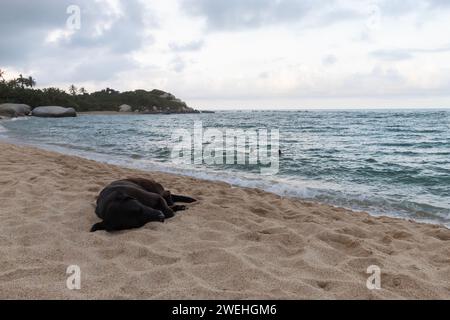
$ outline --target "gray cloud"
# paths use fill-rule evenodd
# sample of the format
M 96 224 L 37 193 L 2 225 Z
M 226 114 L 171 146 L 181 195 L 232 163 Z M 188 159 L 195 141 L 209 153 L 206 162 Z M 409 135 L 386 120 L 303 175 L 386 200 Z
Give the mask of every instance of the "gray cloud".
M 337 61 L 337 57 L 334 55 L 330 54 L 323 57 L 322 62 L 323 65 L 328 65 L 326 66 L 334 65 Z
M 410 52 L 403 50 L 378 50 L 371 52 L 370 55 L 371 56 L 378 59 L 386 61 L 394 61 L 407 60 L 413 58 L 413 56 Z
M 175 52 L 192 51 L 197 51 L 201 49 L 204 45 L 204 41 L 202 40 L 198 40 L 200 41 L 194 41 L 186 43 L 178 44 L 180 43 L 170 43 L 169 46 L 170 49 Z
M 51 0 L 35 1 L 17 0 L 19 1 L 2 1 L 0 13 L 0 60 L 4 64 L 10 64 L 24 59 L 32 55 L 32 51 L 36 52 L 47 35 L 48 31 L 59 26 L 64 26 L 66 17 L 66 7 L 63 0 L 55 2 Z
M 436 10 L 450 8 L 450 1 L 446 0 L 381 0 L 375 4 L 380 8 L 382 16 L 399 16 L 410 13 L 414 12 L 418 12 L 425 13 L 430 10 Z
M 445 8 L 450 8 L 450 1 L 446 0 L 392 0 L 366 1 L 367 12 L 357 10 L 350 4 L 336 0 L 229 0 L 225 1 L 217 0 L 182 0 L 182 6 L 187 13 L 204 18 L 210 30 L 221 30 L 232 31 L 246 29 L 257 28 L 270 25 L 292 23 L 304 23 L 309 26 L 316 27 L 354 19 L 369 19 L 369 9 L 374 6 L 379 8 L 381 16 L 400 16 L 406 14 Z M 310 16 L 314 16 L 314 21 L 305 22 Z
M 184 8 L 189 14 L 205 17 L 209 28 L 218 29 L 234 30 L 248 28 L 255 28 L 268 25 L 301 21 L 312 9 L 321 7 L 325 9 L 333 4 L 334 0 L 229 0 L 225 1 L 213 0 L 186 0 L 182 3 Z
M 415 10 L 419 7 L 424 6 L 427 2 L 424 0 L 383 0 L 376 3 L 376 5 L 380 8 L 382 16 L 397 16 L 405 14 Z
M 450 52 L 450 45 L 445 47 L 435 48 L 431 48 L 423 49 L 415 48 L 393 49 L 381 50 L 377 50 L 370 52 L 370 56 L 381 60 L 390 61 L 396 61 L 412 59 L 416 54 L 426 54 L 441 53 Z
M 138 49 L 142 46 L 144 39 L 144 21 L 142 4 L 136 0 L 127 0 L 122 2 L 122 13 L 120 17 L 114 21 L 110 28 L 105 30 L 101 35 L 95 35 L 95 30 L 99 21 L 110 21 L 113 17 L 109 16 L 98 4 L 91 1 L 81 7 L 82 11 L 82 27 L 70 40 L 66 45 L 71 48 L 76 47 L 82 47 L 93 48 L 97 47 L 108 48 L 111 52 L 124 53 Z
M 428 0 L 428 5 L 433 8 L 446 8 L 450 7 L 450 1 L 446 0 Z
M 0 60 L 3 67 L 13 67 L 20 70 L 29 69 L 39 70 L 34 75 L 40 84 L 47 84 L 47 74 L 52 74 L 53 79 L 65 78 L 69 81 L 81 81 L 105 79 L 112 77 L 125 67 L 133 67 L 133 62 L 129 59 L 128 54 L 141 48 L 144 43 L 149 43 L 152 39 L 145 36 L 143 31 L 144 27 L 143 9 L 141 3 L 137 0 L 127 0 L 122 3 L 120 15 L 112 15 L 105 2 L 97 2 L 86 0 L 46 0 L 34 1 L 16 0 L 14 1 L 2 1 L 0 13 Z M 45 41 L 50 32 L 57 30 L 66 30 L 66 21 L 69 16 L 66 11 L 69 5 L 78 5 L 81 10 L 81 28 L 68 38 L 54 43 L 49 43 Z M 100 34 L 98 31 L 99 23 L 110 24 Z M 63 71 L 64 75 L 57 75 Z
M 175 72 L 179 73 L 183 71 L 186 67 L 186 63 L 180 56 L 176 56 L 172 61 L 172 67 Z
M 110 54 L 99 49 L 96 55 L 88 56 L 79 56 L 85 50 L 76 50 L 72 52 L 63 51 L 66 55 L 55 66 L 55 58 L 49 58 L 40 60 L 40 67 L 43 71 L 36 75 L 38 83 L 42 85 L 52 84 L 56 82 L 77 83 L 87 81 L 110 81 L 112 77 L 124 71 L 131 70 L 139 66 L 132 59 L 126 59 L 122 56 L 117 54 Z M 53 69 L 57 68 L 63 68 L 63 72 L 59 72 Z

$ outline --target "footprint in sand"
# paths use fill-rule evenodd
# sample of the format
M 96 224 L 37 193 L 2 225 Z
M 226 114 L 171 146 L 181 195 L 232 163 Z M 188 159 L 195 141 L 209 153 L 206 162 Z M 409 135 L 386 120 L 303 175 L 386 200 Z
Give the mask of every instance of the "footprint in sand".
M 341 251 L 346 254 L 350 255 L 363 257 L 371 255 L 373 253 L 369 250 L 365 249 L 362 245 L 362 240 L 357 239 L 351 236 L 326 231 L 318 235 L 317 238 L 323 241 L 335 249 Z

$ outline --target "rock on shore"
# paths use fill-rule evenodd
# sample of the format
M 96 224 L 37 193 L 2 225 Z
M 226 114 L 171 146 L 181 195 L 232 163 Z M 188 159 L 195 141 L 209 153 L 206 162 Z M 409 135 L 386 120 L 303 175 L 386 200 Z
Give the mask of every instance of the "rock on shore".
M 33 108 L 32 114 L 33 116 L 40 117 L 52 117 L 56 118 L 61 117 L 75 117 L 77 116 L 76 112 L 74 108 L 66 108 L 58 106 L 44 106 L 42 107 L 38 107 L 34 109 Z
M 126 104 L 124 104 L 119 107 L 119 112 L 131 112 L 133 111 L 131 106 Z
M 31 107 L 25 104 L 4 103 L 6 104 L 0 104 L 0 116 L 11 117 L 17 117 L 29 115 L 31 111 Z

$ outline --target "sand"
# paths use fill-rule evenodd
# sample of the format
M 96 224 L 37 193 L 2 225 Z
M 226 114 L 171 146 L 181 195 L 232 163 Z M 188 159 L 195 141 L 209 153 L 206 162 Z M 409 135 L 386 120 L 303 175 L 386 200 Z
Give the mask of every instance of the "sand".
M 0 298 L 53 299 L 286 299 L 403 299 L 450 299 L 450 230 L 443 227 L 384 217 L 375 218 L 363 213 L 281 197 L 258 190 L 233 187 L 224 183 L 204 181 L 182 176 L 132 170 L 32 148 L 0 143 Z M 163 223 L 151 223 L 140 229 L 113 233 L 100 232 L 89 233 L 90 226 L 99 221 L 93 212 L 97 193 L 109 182 L 129 176 L 138 176 L 156 179 L 175 192 L 197 197 L 199 201 L 174 218 Z M 68 265 L 79 265 L 81 272 L 81 290 L 69 290 L 66 286 Z M 381 268 L 381 290 L 368 290 L 366 268 L 374 264 Z

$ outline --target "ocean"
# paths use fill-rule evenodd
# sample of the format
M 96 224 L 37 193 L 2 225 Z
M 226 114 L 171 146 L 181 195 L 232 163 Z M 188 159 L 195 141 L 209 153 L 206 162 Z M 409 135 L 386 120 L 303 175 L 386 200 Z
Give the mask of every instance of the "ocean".
M 212 114 L 154 115 L 81 115 L 76 118 L 46 119 L 40 118 L 29 118 L 0 122 L 0 138 L 18 143 L 23 143 L 95 160 L 134 168 L 182 174 L 204 179 L 224 181 L 238 186 L 258 188 L 284 196 L 294 197 L 351 209 L 366 211 L 374 215 L 384 215 L 450 226 L 450 111 L 434 110 L 405 110 L 389 111 L 381 110 L 321 111 L 225 111 Z M 176 129 L 185 129 L 193 132 L 194 124 L 201 121 L 203 128 L 257 130 L 278 130 L 281 154 L 277 174 L 262 175 L 259 165 L 233 164 L 190 164 L 174 162 L 171 157 L 171 151 L 176 141 L 172 135 Z

